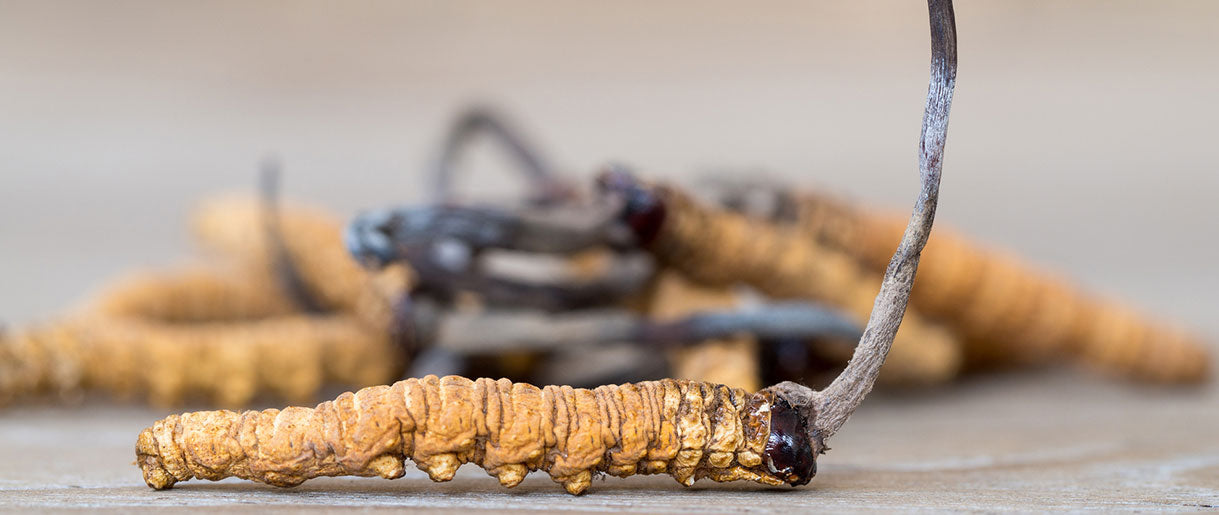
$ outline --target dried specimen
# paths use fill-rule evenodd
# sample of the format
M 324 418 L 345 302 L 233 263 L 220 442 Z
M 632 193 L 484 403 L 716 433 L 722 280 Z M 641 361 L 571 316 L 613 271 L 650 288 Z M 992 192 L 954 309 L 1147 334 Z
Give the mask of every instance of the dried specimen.
M 289 296 L 304 312 L 351 314 L 365 323 L 390 335 L 398 346 L 405 346 L 405 297 L 415 278 L 414 270 L 401 265 L 389 266 L 376 273 L 370 272 L 359 265 L 346 250 L 341 221 L 337 215 L 318 208 L 293 204 L 281 205 L 275 197 L 275 185 L 266 183 L 268 174 L 264 173 L 263 197 L 243 196 L 218 197 L 204 202 L 193 214 L 194 231 L 203 246 L 218 253 L 252 276 L 273 278 L 278 291 Z M 387 349 L 386 359 L 400 361 L 399 350 Z
M 398 478 L 404 474 L 404 459 L 411 459 L 435 481 L 450 481 L 462 463 L 475 463 L 508 487 L 518 485 L 530 471 L 543 470 L 573 495 L 584 491 L 596 475 L 668 474 L 686 486 L 703 477 L 719 481 L 750 480 L 771 485 L 805 485 L 815 473 L 813 450 L 804 428 L 807 422 L 781 395 L 767 389 L 754 394 L 714 384 L 670 379 L 584 390 L 552 385 L 544 388 L 502 380 L 428 376 L 348 393 L 312 408 L 238 412 L 214 411 L 171 416 L 142 431 L 137 442 L 137 461 L 149 486 L 162 490 L 191 477 L 214 480 L 235 476 L 279 486 L 294 486 L 312 477 L 346 475 Z
M 402 364 L 388 333 L 346 314 L 308 315 L 293 311 L 289 302 L 257 284 L 267 278 L 245 277 L 224 272 L 193 269 L 161 276 L 150 274 L 118 283 L 90 312 L 55 322 L 0 334 L 0 398 L 17 399 L 48 392 L 71 398 L 85 391 L 102 391 L 122 397 L 144 394 L 157 406 L 176 405 L 187 399 L 200 399 L 223 406 L 244 406 L 255 396 L 266 392 L 292 402 L 311 402 L 325 384 L 355 387 L 383 383 L 395 377 Z
M 267 212 L 268 203 L 226 201 L 204 210 L 200 218 L 209 240 L 227 249 L 238 266 L 187 269 L 170 273 L 146 273 L 123 280 L 104 293 L 84 313 L 60 321 L 0 335 L 0 399 L 18 399 L 49 392 L 68 398 L 93 389 L 121 396 L 144 394 L 156 405 L 176 405 L 189 398 L 232 407 L 247 405 L 255 395 L 267 393 L 292 402 L 313 402 L 324 385 L 354 387 L 381 384 L 400 376 L 404 357 L 396 339 L 397 321 L 393 294 L 409 277 L 400 266 L 375 275 L 360 268 L 344 253 L 337 219 L 319 211 L 291 210 L 281 216 Z M 313 256 L 298 264 L 292 251 Z M 307 250 L 311 245 L 320 246 L 317 255 Z
M 603 173 L 601 181 L 605 191 L 624 198 L 623 218 L 662 265 L 675 269 L 698 283 L 721 287 L 744 283 L 771 297 L 817 300 L 844 309 L 862 323 L 872 310 L 875 292 L 880 286 L 880 274 L 864 268 L 845 254 L 821 245 L 789 227 L 702 205 L 674 187 L 645 185 L 620 168 Z M 906 318 L 881 377 L 884 381 L 926 383 L 944 382 L 955 377 L 961 364 L 961 342 L 948 330 L 910 311 Z
M 262 275 L 245 275 L 211 267 L 192 267 L 166 272 L 147 272 L 134 274 L 119 280 L 91 302 L 90 311 L 100 316 L 145 318 L 170 323 L 189 323 L 249 320 L 286 315 L 298 312 L 297 306 L 278 288 L 273 278 Z
M 402 477 L 405 459 L 410 458 L 436 481 L 451 480 L 461 462 L 476 462 L 507 486 L 517 485 L 530 470 L 545 470 L 572 494 L 586 490 L 594 474 L 667 473 L 686 486 L 701 476 L 723 481 L 745 479 L 773 485 L 807 483 L 816 472 L 815 458 L 872 388 L 900 326 L 922 250 L 933 223 L 956 66 L 955 20 L 949 0 L 929 0 L 932 40 L 931 78 L 920 144 L 921 191 L 904 236 L 888 268 L 859 346 L 843 373 L 822 392 L 787 381 L 752 394 L 718 385 L 670 380 L 583 389 L 555 386 L 540 388 L 504 380 L 424 377 L 344 395 L 317 407 L 245 412 L 212 411 L 170 416 L 142 432 L 136 442 L 137 461 L 149 486 L 162 490 L 189 478 L 217 479 L 234 476 L 290 487 L 313 477 L 343 475 Z
M 941 229 L 928 243 L 911 300 L 913 308 L 941 320 L 963 336 L 970 361 L 981 367 L 1046 362 L 1068 355 L 1109 373 L 1152 382 L 1181 383 L 1199 382 L 1208 378 L 1210 360 L 1202 338 L 1165 322 L 1155 320 L 1121 304 L 1084 293 L 1067 280 L 1039 270 L 1016 257 L 980 246 L 961 234 Z M 800 229 L 823 244 L 847 252 L 873 270 L 884 270 L 888 251 L 901 235 L 901 218 L 866 210 L 825 194 L 807 192 L 786 196 Z
M 321 310 L 353 313 L 381 325 L 392 316 L 394 297 L 386 295 L 390 292 L 405 289 L 410 277 L 409 271 L 398 269 L 378 279 L 352 259 L 343 242 L 342 223 L 338 217 L 324 210 L 298 205 L 285 205 L 280 208 L 277 223 L 283 251 L 289 258 L 302 286 Z M 282 268 L 279 250 L 265 224 L 265 202 L 254 196 L 232 196 L 209 199 L 192 214 L 195 233 L 204 246 L 217 252 L 251 273 L 271 277 L 279 277 Z

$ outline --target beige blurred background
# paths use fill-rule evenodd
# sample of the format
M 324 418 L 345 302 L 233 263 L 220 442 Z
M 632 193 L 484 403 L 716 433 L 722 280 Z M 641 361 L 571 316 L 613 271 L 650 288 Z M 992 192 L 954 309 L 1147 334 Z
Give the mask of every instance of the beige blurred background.
M 450 117 L 471 100 L 500 105 L 562 167 L 584 178 L 606 160 L 627 161 L 647 176 L 687 179 L 709 169 L 761 170 L 798 183 L 823 185 L 864 200 L 905 209 L 916 187 L 915 148 L 926 82 L 928 51 L 925 6 L 919 2 L 312 2 L 10 1 L 0 1 L 0 317 L 14 324 L 53 315 L 121 272 L 138 265 L 168 265 L 190 252 L 184 218 L 193 200 L 218 190 L 250 189 L 258 159 L 273 152 L 286 164 L 286 192 L 352 213 L 361 208 L 422 199 L 423 172 Z M 1127 2 L 965 1 L 958 6 L 961 69 L 946 161 L 941 221 L 1077 277 L 1084 284 L 1219 334 L 1216 224 L 1219 151 L 1214 124 L 1219 118 L 1219 3 L 1202 1 Z M 464 184 L 469 191 L 510 184 L 508 174 L 485 171 Z M 468 164 L 494 168 L 495 152 L 485 151 Z

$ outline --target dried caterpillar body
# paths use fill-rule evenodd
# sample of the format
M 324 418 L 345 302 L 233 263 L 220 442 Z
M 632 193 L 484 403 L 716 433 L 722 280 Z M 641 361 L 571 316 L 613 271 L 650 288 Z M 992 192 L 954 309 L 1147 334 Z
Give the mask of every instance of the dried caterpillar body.
M 368 294 L 373 277 L 351 257 L 342 240 L 342 224 L 338 217 L 323 210 L 301 206 L 285 205 L 278 212 L 280 234 L 286 251 L 307 292 L 318 301 L 323 309 L 353 312 L 380 322 L 387 309 L 384 300 Z M 278 263 L 262 221 L 265 207 L 260 200 L 252 196 L 218 197 L 203 203 L 193 216 L 194 232 L 203 245 L 235 260 L 255 273 L 276 277 Z
M 0 397 L 15 399 L 49 392 L 69 397 L 87 390 L 100 390 L 123 398 L 146 393 L 151 403 L 162 406 L 176 405 L 188 398 L 198 398 L 223 406 L 246 406 L 257 394 L 268 393 L 291 402 L 312 402 L 324 384 L 340 384 L 348 387 L 382 383 L 394 377 L 400 365 L 386 357 L 389 337 L 346 315 L 322 317 L 293 315 L 237 324 L 210 323 L 185 326 L 125 318 L 87 317 L 19 331 L 0 337 Z
M 96 299 L 90 311 L 104 316 L 152 319 L 169 323 L 189 323 L 244 320 L 286 315 L 296 311 L 296 307 L 276 286 L 270 277 L 259 275 L 244 276 L 203 267 L 197 267 L 165 273 L 143 273 L 120 280 Z
M 1149 319 L 1134 310 L 1106 300 L 1094 298 L 1071 286 L 1068 281 L 1034 269 L 1016 258 L 977 246 L 960 234 L 938 228 L 923 252 L 916 285 L 911 294 L 911 304 L 921 311 L 944 320 L 967 338 L 967 350 L 975 362 L 1045 361 L 1056 355 L 1071 354 L 1101 369 L 1138 379 L 1159 382 L 1197 382 L 1206 379 L 1210 360 L 1202 340 L 1178 328 Z M 828 196 L 805 193 L 796 200 L 799 227 L 819 241 L 849 253 L 874 270 L 884 270 L 892 247 L 901 237 L 905 222 L 899 217 L 871 214 Z
M 866 321 L 873 308 L 874 297 L 880 286 L 881 275 L 864 268 L 845 254 L 828 249 L 788 227 L 750 218 L 736 213 L 705 208 L 674 188 L 641 186 L 632 179 L 608 175 L 601 180 L 609 189 L 622 188 L 631 199 L 625 214 L 626 221 L 661 263 L 674 268 L 697 282 L 712 285 L 747 284 L 772 297 L 818 300 L 843 308 L 862 322 Z M 917 312 L 907 311 L 880 378 L 892 382 L 936 383 L 953 379 L 961 364 L 961 345 L 952 333 L 925 320 Z
M 293 486 L 311 478 L 325 476 L 378 476 L 393 480 L 405 474 L 404 459 L 411 459 L 435 481 L 450 481 L 462 463 L 475 463 L 508 487 L 518 485 L 530 471 L 543 470 L 573 495 L 585 491 L 594 475 L 669 474 L 685 486 L 703 477 L 719 481 L 750 480 L 772 485 L 807 483 L 815 472 L 814 447 L 805 430 L 812 424 L 779 393 L 767 390 L 752 394 L 715 384 L 671 379 L 586 389 L 557 386 L 539 387 L 502 380 L 427 376 L 349 393 L 315 407 L 243 412 L 211 411 L 169 416 L 140 433 L 137 443 L 137 461 L 149 486 L 160 490 L 191 478 L 215 480 L 233 476 L 280 486 Z
M 178 405 L 189 396 L 224 406 L 243 406 L 262 392 L 295 402 L 313 402 L 324 383 L 355 387 L 383 383 L 397 376 L 402 362 L 386 331 L 348 314 L 306 315 L 294 312 L 292 304 L 268 281 L 199 268 L 176 273 L 148 274 L 121 282 L 102 295 L 86 315 L 0 335 L 0 397 L 12 400 L 48 392 L 71 398 L 87 390 L 99 390 L 124 398 L 143 392 L 154 405 Z

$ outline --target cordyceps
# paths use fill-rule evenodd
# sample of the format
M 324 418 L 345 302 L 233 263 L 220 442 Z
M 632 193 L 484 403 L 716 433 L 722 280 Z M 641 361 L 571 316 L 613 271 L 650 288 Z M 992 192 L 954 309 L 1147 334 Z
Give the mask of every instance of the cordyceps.
M 336 215 L 320 209 L 299 205 L 284 205 L 276 210 L 274 231 L 266 230 L 266 201 L 253 196 L 229 196 L 211 199 L 203 203 L 192 216 L 194 232 L 204 247 L 212 250 L 253 274 L 276 277 L 282 273 L 283 261 L 289 261 L 312 310 L 349 312 L 378 324 L 393 316 L 393 293 L 405 291 L 409 273 L 401 268 L 375 276 L 359 266 L 350 256 L 342 240 L 342 223 Z M 268 235 L 278 235 L 279 243 Z
M 15 399 L 45 393 L 71 397 L 86 391 L 103 391 L 123 398 L 142 393 L 155 405 L 175 405 L 187 398 L 203 399 L 222 406 L 244 406 L 256 395 L 268 393 L 297 403 L 313 400 L 324 384 L 355 386 L 381 383 L 397 374 L 398 363 L 386 357 L 395 351 L 387 332 L 349 314 L 335 313 L 322 315 L 300 313 L 262 277 L 246 277 L 200 268 L 161 276 L 150 274 L 125 281 L 103 296 L 94 310 L 53 323 L 17 330 L 0 337 L 0 397 Z
M 410 458 L 435 481 L 450 481 L 462 463 L 476 463 L 509 487 L 519 484 L 530 470 L 545 470 L 572 494 L 584 492 L 594 475 L 669 474 L 686 486 L 703 477 L 721 481 L 752 480 L 773 485 L 808 483 L 815 471 L 813 448 L 803 427 L 807 423 L 785 398 L 770 389 L 753 394 L 715 384 L 671 379 L 586 389 L 557 386 L 538 387 L 504 380 L 427 376 L 349 393 L 314 407 L 239 413 L 224 411 L 189 413 L 164 419 L 140 434 L 136 455 L 148 485 L 160 489 L 189 478 L 216 479 L 233 476 L 280 486 L 293 486 L 313 477 L 343 475 L 397 478 L 404 474 L 404 459 Z
M 338 217 L 310 208 L 276 209 L 273 203 L 251 197 L 247 200 L 227 199 L 208 203 L 195 215 L 203 243 L 227 255 L 231 266 L 198 268 L 132 277 L 103 293 L 85 313 L 55 322 L 0 334 L 0 400 L 14 400 L 48 392 L 70 397 L 96 389 L 123 397 L 142 392 L 156 405 L 176 405 L 191 397 L 231 408 L 246 405 L 257 395 L 268 393 L 292 402 L 313 402 L 325 384 L 352 387 L 380 384 L 399 376 L 405 356 L 396 339 L 398 321 L 393 301 L 410 277 L 401 266 L 374 275 L 359 267 L 345 252 Z
M 955 22 L 950 0 L 929 0 L 932 42 L 931 79 L 919 148 L 921 187 L 907 230 L 886 272 L 863 336 L 845 370 L 823 391 L 786 381 L 753 394 L 713 384 L 667 380 L 584 389 L 559 386 L 538 387 L 504 380 L 424 377 L 349 393 L 315 407 L 243 412 L 217 411 L 188 413 L 163 419 L 141 433 L 136 444 L 137 461 L 149 486 L 162 490 L 188 478 L 218 479 L 235 476 L 283 486 L 296 485 L 312 477 L 345 475 L 402 477 L 406 459 L 412 459 L 436 481 L 451 480 L 461 463 L 475 462 L 509 486 L 518 484 L 530 470 L 545 470 L 571 493 L 584 492 L 593 476 L 666 473 L 685 484 L 702 477 L 718 480 L 752 480 L 767 484 L 805 485 L 815 473 L 815 458 L 872 388 L 901 323 L 922 249 L 929 237 L 937 203 L 943 153 L 956 70 Z
M 645 246 L 663 266 L 669 267 L 702 284 L 721 287 L 741 283 L 748 285 L 771 297 L 818 300 L 842 308 L 861 321 L 866 320 L 873 308 L 874 293 L 881 283 L 881 274 L 861 266 L 846 254 L 819 244 L 790 227 L 748 217 L 739 213 L 702 205 L 675 187 L 645 185 L 625 171 L 615 169 L 603 174 L 600 181 L 607 193 L 623 197 L 625 206 L 623 216 Z M 953 333 L 913 312 L 908 312 L 881 377 L 883 381 L 934 383 L 950 380 L 957 374 L 961 363 L 961 344 Z
M 1153 319 L 1119 303 L 1085 294 L 1066 280 L 1037 270 L 1015 256 L 981 247 L 957 232 L 940 230 L 929 240 L 921 262 L 920 275 L 910 300 L 913 308 L 943 321 L 965 338 L 967 356 L 978 365 L 996 365 L 1043 362 L 1068 354 L 1103 371 L 1140 380 L 1170 383 L 1198 383 L 1208 378 L 1210 359 L 1201 338 L 1180 328 Z M 901 236 L 901 218 L 869 211 L 824 194 L 807 192 L 794 195 L 790 200 L 800 229 L 824 244 L 849 253 L 873 270 L 884 270 L 889 249 Z

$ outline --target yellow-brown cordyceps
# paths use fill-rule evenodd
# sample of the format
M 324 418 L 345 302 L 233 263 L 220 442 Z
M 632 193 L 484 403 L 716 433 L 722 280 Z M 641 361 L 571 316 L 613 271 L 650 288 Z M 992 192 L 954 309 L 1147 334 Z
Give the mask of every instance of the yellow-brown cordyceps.
M 921 252 L 933 225 L 956 68 L 955 18 L 950 0 L 928 0 L 932 42 L 932 67 L 920 147 L 921 188 L 907 230 L 882 280 L 868 324 L 843 372 L 821 392 L 787 381 L 752 394 L 718 385 L 670 379 L 586 390 L 559 386 L 540 388 L 504 380 L 425 377 L 367 389 L 312 407 L 239 413 L 228 411 L 195 412 L 165 418 L 139 434 L 136 446 L 137 462 L 149 487 L 163 489 L 190 478 L 218 479 L 236 476 L 283 486 L 296 485 L 312 477 L 345 475 L 402 477 L 406 459 L 413 460 L 435 480 L 450 480 L 462 463 L 475 462 L 507 485 L 517 485 L 530 470 L 545 470 L 571 493 L 583 492 L 596 474 L 668 473 L 685 486 L 701 477 L 724 481 L 745 479 L 773 485 L 807 483 L 816 472 L 815 459 L 872 388 L 901 324 Z
M 1119 303 L 1090 296 L 1059 277 L 1040 271 L 1009 254 L 983 248 L 956 232 L 938 228 L 923 251 L 918 279 L 911 295 L 911 306 L 946 323 L 965 338 L 967 355 L 980 366 L 1043 362 L 1070 355 L 1103 371 L 1146 381 L 1172 383 L 1195 383 L 1208 378 L 1210 359 L 1202 339 L 1178 327 L 1152 319 Z M 883 270 L 905 224 L 900 217 L 876 213 L 826 195 L 806 192 L 795 196 L 793 204 L 799 229 L 824 245 L 847 252 L 873 270 Z
M 257 284 L 261 279 L 212 270 L 194 269 L 160 276 L 149 274 L 120 283 L 89 312 L 49 324 L 17 330 L 0 337 L 0 395 L 9 400 L 48 392 L 69 397 L 88 391 L 102 391 L 122 397 L 144 394 L 155 405 L 176 405 L 189 398 L 223 406 L 244 406 L 259 394 L 270 394 L 291 402 L 311 402 L 325 385 L 353 387 L 382 383 L 394 377 L 401 369 L 390 334 L 349 313 L 307 314 L 294 311 L 290 302 L 269 286 Z
M 301 205 L 287 204 L 276 209 L 275 231 L 282 243 L 285 256 L 279 256 L 266 225 L 267 217 L 265 201 L 253 196 L 227 196 L 207 200 L 193 213 L 192 222 L 195 234 L 205 248 L 212 250 L 253 274 L 275 277 L 282 272 L 281 257 L 290 263 L 304 290 L 320 310 L 349 312 L 367 318 L 374 324 L 381 324 L 392 315 L 392 299 L 406 289 L 410 273 L 400 266 L 376 276 L 360 266 L 350 255 L 343 242 L 341 219 L 326 211 Z
M 276 261 L 256 198 L 247 201 L 229 200 L 211 202 L 197 214 L 200 238 L 229 257 L 228 266 L 196 267 L 173 272 L 140 274 L 121 281 L 104 293 L 85 312 L 51 323 L 0 334 L 0 399 L 16 399 L 48 392 L 71 397 L 84 391 L 99 390 L 122 396 L 143 393 L 157 405 L 174 405 L 190 398 L 233 408 L 245 405 L 263 392 L 295 403 L 315 401 L 323 386 L 359 387 L 387 382 L 401 374 L 405 355 L 394 339 L 393 296 L 402 292 L 408 279 L 403 267 L 393 267 L 373 276 L 348 258 L 342 243 L 339 220 L 319 210 L 293 207 L 279 211 L 279 237 L 289 253 L 286 264 Z M 283 266 L 292 266 L 316 307 L 307 311 L 283 283 Z
M 810 422 L 781 395 L 768 389 L 754 394 L 716 384 L 670 379 L 585 389 L 557 386 L 538 387 L 501 380 L 427 376 L 348 393 L 312 408 L 291 408 L 244 412 L 216 411 L 187 413 L 162 419 L 138 435 L 137 461 L 149 486 L 160 490 L 192 478 L 215 480 L 238 477 L 280 486 L 292 486 L 319 476 L 378 476 L 393 480 L 404 475 L 404 459 L 412 460 L 435 481 L 450 481 L 462 463 L 475 463 L 508 487 L 518 485 L 530 471 L 543 470 L 572 494 L 581 493 L 597 475 L 668 474 L 686 486 L 703 477 L 718 481 L 751 480 L 770 485 L 805 485 L 815 473 L 814 446 L 806 440 Z
M 192 266 L 169 271 L 148 271 L 130 275 L 117 281 L 95 298 L 87 311 L 98 316 L 155 320 L 171 323 L 232 322 L 282 316 L 296 313 L 300 310 L 278 285 L 272 276 L 265 274 L 249 274 L 224 268 L 205 266 Z
M 611 172 L 602 177 L 603 185 L 610 190 L 621 187 L 628 198 L 625 216 L 641 242 L 663 266 L 672 268 L 696 282 L 712 286 L 746 284 L 771 297 L 815 300 L 839 307 L 855 317 L 862 325 L 872 311 L 875 292 L 880 288 L 881 274 L 864 267 L 844 253 L 824 246 L 789 227 L 702 205 L 672 186 L 646 186 L 627 175 Z M 883 382 L 940 383 L 955 377 L 961 365 L 961 344 L 952 332 L 931 322 L 915 311 L 908 311 L 881 375 Z

